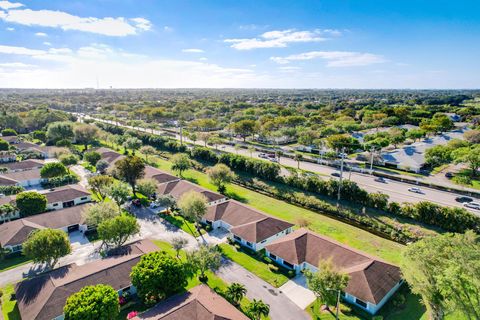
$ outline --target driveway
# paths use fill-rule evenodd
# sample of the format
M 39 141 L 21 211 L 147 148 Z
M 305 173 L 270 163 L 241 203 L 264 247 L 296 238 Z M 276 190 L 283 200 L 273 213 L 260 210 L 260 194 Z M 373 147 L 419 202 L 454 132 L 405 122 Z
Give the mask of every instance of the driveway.
M 75 165 L 71 167 L 70 166 L 70 170 L 80 177 L 80 179 L 79 184 L 84 187 L 86 188 L 88 185 L 88 178 L 91 173 L 91 172 L 80 165 Z
M 227 242 L 228 238 L 228 235 L 231 233 L 227 230 L 222 228 L 217 228 L 203 235 L 203 239 L 205 240 L 205 242 L 211 245 L 216 245 Z M 197 237 L 198 240 L 201 241 L 202 237 Z
M 310 319 L 310 316 L 289 299 L 282 291 L 272 286 L 248 271 L 236 263 L 227 260 L 221 268 L 217 272 L 218 276 L 228 283 L 232 283 L 235 282 L 243 284 L 247 289 L 247 297 L 250 299 L 261 299 L 270 306 L 270 318 L 273 320 L 305 320 Z
M 289 281 L 279 288 L 288 298 L 300 308 L 304 310 L 312 303 L 314 302 L 316 298 L 312 291 L 309 290 L 306 283 L 306 279 L 304 275 L 299 275 Z

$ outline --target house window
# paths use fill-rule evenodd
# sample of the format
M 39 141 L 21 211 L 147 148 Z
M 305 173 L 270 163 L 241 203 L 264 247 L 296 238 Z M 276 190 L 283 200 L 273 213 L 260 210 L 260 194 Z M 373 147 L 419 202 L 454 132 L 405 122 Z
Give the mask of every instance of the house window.
M 367 303 L 357 298 L 356 299 L 356 304 L 364 308 L 367 308 Z
M 288 267 L 292 269 L 295 267 L 292 265 L 292 264 L 285 261 L 284 260 L 283 264 Z
M 260 242 L 262 243 L 262 244 L 267 242 L 267 240 L 264 240 Z
M 22 250 L 22 245 L 14 245 L 16 246 L 12 246 L 12 252 L 17 252 Z
M 83 200 L 81 201 L 86 200 L 87 200 L 87 197 L 83 197 L 79 200 Z
M 234 239 L 237 241 L 241 241 L 241 238 L 235 235 L 234 234 Z
M 276 258 L 278 257 L 271 253 L 268 255 L 274 260 L 278 259 Z
M 247 241 L 246 244 L 248 246 L 252 247 L 252 243 L 251 243 Z
M 58 206 L 58 203 L 54 203 L 53 205 L 54 207 Z

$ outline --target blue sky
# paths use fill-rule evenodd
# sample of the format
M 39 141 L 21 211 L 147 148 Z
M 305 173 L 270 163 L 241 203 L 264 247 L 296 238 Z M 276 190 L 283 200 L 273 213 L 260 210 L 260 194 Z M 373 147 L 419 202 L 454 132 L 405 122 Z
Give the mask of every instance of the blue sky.
M 381 0 L 253 1 L 230 0 L 202 1 L 171 0 L 159 1 L 112 1 L 20 1 L 0 1 L 0 87 L 67 88 L 97 87 L 108 88 L 160 87 L 165 88 L 189 87 L 340 88 L 480 88 L 480 1 Z

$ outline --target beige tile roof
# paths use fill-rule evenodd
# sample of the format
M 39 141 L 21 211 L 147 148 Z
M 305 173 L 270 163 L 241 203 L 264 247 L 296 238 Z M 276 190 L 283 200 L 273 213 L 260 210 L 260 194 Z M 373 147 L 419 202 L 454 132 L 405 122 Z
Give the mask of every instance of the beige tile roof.
M 47 192 L 43 192 L 47 199 L 47 202 L 50 203 L 65 202 L 74 200 L 74 199 L 91 195 L 87 190 L 80 185 L 76 184 L 77 185 L 69 185 L 62 187 L 57 188 L 48 190 Z
M 161 184 L 157 186 L 157 190 L 158 194 L 165 195 L 169 194 L 173 196 L 177 200 L 184 194 L 190 191 L 194 191 L 198 192 L 202 194 L 206 197 L 208 202 L 216 201 L 225 198 L 225 196 L 211 191 L 200 187 L 190 182 L 183 180 L 178 180 L 176 181 L 172 181 L 167 183 Z

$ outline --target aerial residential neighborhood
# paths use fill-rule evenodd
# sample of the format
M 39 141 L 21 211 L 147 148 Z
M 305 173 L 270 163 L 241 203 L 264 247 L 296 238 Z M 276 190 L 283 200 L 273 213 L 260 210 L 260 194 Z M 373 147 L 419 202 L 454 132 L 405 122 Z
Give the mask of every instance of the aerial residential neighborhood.
M 480 320 L 480 25 L 478 1 L 275 0 L 85 1 L 6 1 L 0 1 L 0 320 Z

